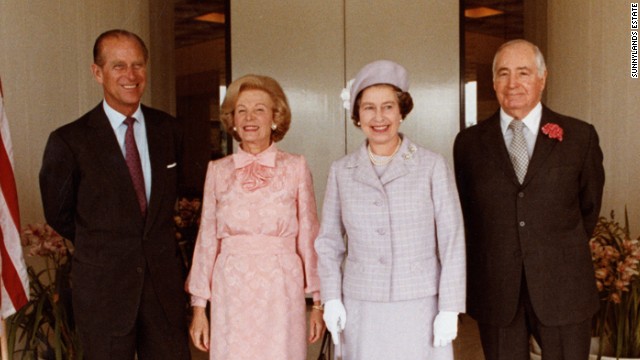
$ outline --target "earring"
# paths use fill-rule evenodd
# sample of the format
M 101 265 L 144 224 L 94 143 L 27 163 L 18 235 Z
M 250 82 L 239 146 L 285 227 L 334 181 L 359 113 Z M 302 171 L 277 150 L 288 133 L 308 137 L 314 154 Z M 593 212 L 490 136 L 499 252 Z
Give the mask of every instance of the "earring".
M 356 124 L 357 127 L 360 127 L 361 125 L 360 121 L 359 120 Z
M 235 126 L 232 128 L 233 132 L 237 132 L 237 128 Z
M 402 123 L 404 119 L 400 119 L 400 121 L 398 122 Z
M 273 123 L 271 126 L 271 128 L 274 132 L 277 128 L 277 124 Z

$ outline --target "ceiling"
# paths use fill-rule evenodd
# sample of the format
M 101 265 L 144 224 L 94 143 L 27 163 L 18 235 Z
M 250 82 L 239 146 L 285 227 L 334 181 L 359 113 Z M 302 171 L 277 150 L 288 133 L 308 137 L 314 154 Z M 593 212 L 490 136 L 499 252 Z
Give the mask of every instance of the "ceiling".
M 175 47 L 179 48 L 219 38 L 225 38 L 225 24 L 221 24 L 194 20 L 197 16 L 213 12 L 224 13 L 227 0 L 175 0 Z M 486 7 L 502 11 L 503 14 L 474 19 L 465 18 L 465 30 L 506 39 L 523 38 L 523 0 L 463 0 L 465 9 L 480 7 Z
M 502 11 L 502 14 L 480 18 L 465 18 L 465 30 L 468 31 L 497 37 L 507 39 L 524 38 L 523 26 L 524 16 L 524 0 L 463 0 L 465 9 L 484 7 Z
M 226 0 L 174 0 L 175 20 L 175 47 L 178 48 L 225 37 L 225 23 L 217 23 L 195 20 L 195 17 L 214 12 L 225 14 Z

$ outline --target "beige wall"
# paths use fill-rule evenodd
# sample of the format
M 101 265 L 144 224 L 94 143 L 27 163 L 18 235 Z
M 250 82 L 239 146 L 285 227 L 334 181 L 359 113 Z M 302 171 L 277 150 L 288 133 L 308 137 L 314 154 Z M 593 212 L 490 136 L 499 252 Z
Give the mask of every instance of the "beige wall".
M 583 119 L 593 124 L 598 132 L 605 159 L 606 182 L 602 214 L 608 214 L 610 210 L 615 210 L 621 220 L 625 204 L 628 208 L 633 235 L 638 236 L 640 227 L 640 160 L 640 79 L 630 79 L 630 2 L 622 0 L 608 1 L 575 1 L 548 1 L 548 35 L 547 59 L 549 71 L 547 87 L 547 102 L 550 107 L 562 113 Z
M 95 0 L 72 1 L 64 0 L 34 0 L 30 1 L 2 0 L 0 4 L 0 74 L 5 95 L 5 107 L 12 134 L 15 162 L 15 171 L 23 226 L 29 223 L 44 221 L 42 213 L 38 182 L 38 176 L 43 150 L 49 133 L 54 129 L 79 117 L 97 104 L 102 98 L 102 88 L 94 81 L 90 72 L 93 42 L 100 33 L 111 28 L 125 28 L 139 34 L 149 45 L 151 53 L 150 78 L 144 102 L 169 111 L 174 107 L 172 49 L 159 49 L 151 45 L 151 34 L 157 37 L 168 36 L 172 38 L 171 29 L 162 28 L 159 24 L 170 24 L 172 20 L 171 6 L 167 7 L 162 0 L 132 1 L 118 0 L 105 1 Z M 150 24 L 150 14 L 157 18 Z
M 248 73 L 268 75 L 279 81 L 288 97 L 292 111 L 292 126 L 280 146 L 284 150 L 305 155 L 312 171 L 317 196 L 323 194 L 330 162 L 345 153 L 345 123 L 339 95 L 345 80 L 344 49 L 344 16 L 342 0 L 271 2 L 235 0 L 231 5 L 231 55 L 233 80 Z
M 408 1 L 404 3 L 362 0 L 335 0 L 278 2 L 242 1 L 238 0 L 231 3 L 232 47 L 232 75 L 234 79 L 247 73 L 259 73 L 271 76 L 279 81 L 288 95 L 293 114 L 292 127 L 280 146 L 284 150 L 305 155 L 313 171 L 317 200 L 321 205 L 330 163 L 356 148 L 364 139 L 360 131 L 353 126 L 342 107 L 339 95 L 346 81 L 354 76 L 361 67 L 371 61 L 384 58 L 399 62 L 409 70 L 411 83 L 410 90 L 416 106 L 401 129 L 419 143 L 451 159 L 451 147 L 459 126 L 458 65 L 459 51 L 458 6 L 456 1 Z

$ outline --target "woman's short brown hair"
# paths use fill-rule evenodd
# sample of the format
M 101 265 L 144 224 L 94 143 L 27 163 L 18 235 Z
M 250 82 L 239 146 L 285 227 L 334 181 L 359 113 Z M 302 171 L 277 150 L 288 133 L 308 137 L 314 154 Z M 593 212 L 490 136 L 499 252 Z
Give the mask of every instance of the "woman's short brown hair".
M 237 79 L 230 84 L 227 90 L 225 98 L 221 106 L 221 120 L 225 126 L 227 133 L 233 136 L 238 142 L 243 141 L 233 129 L 234 123 L 233 117 L 236 103 L 240 93 L 246 90 L 260 90 L 266 92 L 271 98 L 274 104 L 273 113 L 273 121 L 278 127 L 271 132 L 271 141 L 276 142 L 282 140 L 289 129 L 291 120 L 291 113 L 286 96 L 282 88 L 276 80 L 267 76 L 249 74 Z
M 352 118 L 353 122 L 356 127 L 360 127 L 359 108 L 361 100 L 362 94 L 367 88 L 374 86 L 378 86 L 383 85 L 391 87 L 394 91 L 396 95 L 399 106 L 400 113 L 403 120 L 410 113 L 413 108 L 413 101 L 411 96 L 408 92 L 404 92 L 400 89 L 395 86 L 388 84 L 375 84 L 368 87 L 359 92 L 354 103 L 354 108 L 352 112 Z

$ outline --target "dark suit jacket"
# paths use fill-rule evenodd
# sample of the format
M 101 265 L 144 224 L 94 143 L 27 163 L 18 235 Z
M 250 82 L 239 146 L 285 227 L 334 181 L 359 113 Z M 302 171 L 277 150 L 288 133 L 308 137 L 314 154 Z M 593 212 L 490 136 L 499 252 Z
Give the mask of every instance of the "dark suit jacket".
M 177 327 L 185 327 L 185 299 L 182 275 L 173 228 L 173 209 L 176 200 L 180 138 L 176 120 L 164 112 L 143 106 L 149 149 L 152 177 L 151 191 L 146 222 L 141 215 L 136 196 L 126 163 L 113 131 L 101 104 L 77 120 L 52 132 L 47 143 L 40 175 L 40 186 L 46 220 L 54 229 L 75 244 L 72 268 L 73 300 L 76 323 L 86 331 L 103 330 L 105 334 L 118 335 L 130 330 L 136 319 L 144 278 L 148 276 L 163 307 L 168 320 Z
M 518 305 L 522 275 L 524 271 L 532 305 L 537 316 L 544 325 L 553 326 L 575 323 L 585 320 L 595 312 L 599 305 L 588 241 L 598 219 L 604 182 L 603 157 L 594 127 L 579 120 L 563 116 L 543 107 L 540 127 L 548 123 L 558 124 L 564 131 L 564 141 L 549 138 L 540 129 L 524 182 L 521 186 L 514 172 L 500 127 L 499 112 L 486 121 L 463 131 L 457 136 L 454 147 L 455 170 L 465 221 L 468 264 L 467 310 L 477 321 L 505 327 L 513 319 Z

